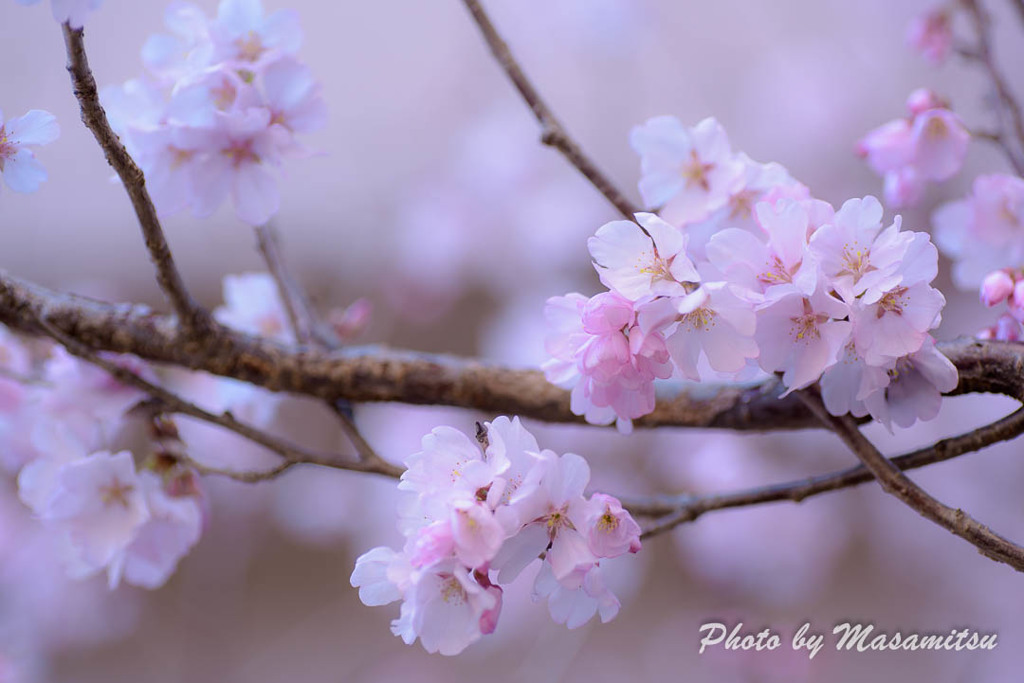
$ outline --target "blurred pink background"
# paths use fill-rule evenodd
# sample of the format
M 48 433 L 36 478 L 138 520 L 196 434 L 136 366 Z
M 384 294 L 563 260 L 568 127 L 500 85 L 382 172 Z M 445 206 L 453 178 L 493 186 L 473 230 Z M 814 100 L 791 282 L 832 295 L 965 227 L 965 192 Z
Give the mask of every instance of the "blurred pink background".
M 0 540 L 0 651 L 46 681 L 251 681 L 526 680 L 617 681 L 629 678 L 721 682 L 828 681 L 1006 681 L 1019 674 L 1024 583 L 1011 569 L 993 563 L 869 485 L 807 501 L 716 513 L 654 540 L 615 577 L 623 608 L 615 622 L 566 631 L 529 600 L 528 587 L 509 595 L 498 631 L 454 660 L 405 646 L 387 630 L 398 609 L 364 607 L 347 581 L 356 556 L 375 545 L 394 542 L 394 483 L 312 468 L 257 487 L 210 479 L 211 527 L 166 587 L 152 594 L 124 587 L 110 594 L 97 578 L 63 624 L 35 617 L 25 600 Z M 556 153 L 539 145 L 536 125 L 493 60 L 460 1 L 369 3 L 265 0 L 265 7 L 298 9 L 306 37 L 300 54 L 322 81 L 332 121 L 308 142 L 322 154 L 286 166 L 278 225 L 287 259 L 325 310 L 367 296 L 376 308 L 366 341 L 536 365 L 542 358 L 542 301 L 570 290 L 597 291 L 584 239 L 615 213 Z M 486 5 L 511 47 L 573 135 L 635 201 L 639 163 L 628 144 L 629 128 L 656 114 L 674 114 L 689 125 L 712 114 L 725 125 L 737 150 L 784 165 L 817 196 L 832 202 L 881 192 L 881 182 L 852 151 L 865 131 L 902 114 L 907 93 L 925 85 L 949 97 L 969 126 L 991 128 L 981 76 L 955 60 L 936 70 L 905 48 L 905 26 L 933 2 L 815 1 L 681 3 L 668 0 L 491 0 Z M 46 9 L 0 0 L 0 107 L 9 117 L 37 107 L 57 114 L 62 138 L 38 153 L 51 178 L 36 195 L 0 195 L 0 267 L 48 286 L 163 306 L 129 203 L 79 117 L 67 75 L 60 31 Z M 596 487 L 618 493 L 723 490 L 829 471 L 852 464 L 852 458 L 824 433 L 739 436 L 674 430 L 623 437 L 596 428 L 535 426 L 542 446 L 582 453 L 592 461 Z M 1024 520 L 1019 493 L 1024 474 L 1019 441 L 915 474 L 938 497 L 1017 539 Z M 205 222 L 180 214 L 164 223 L 186 281 L 207 305 L 218 305 L 223 275 L 262 269 L 252 233 L 226 208 Z M 875 623 L 880 630 L 947 632 L 956 627 L 999 633 L 999 649 L 980 653 L 836 653 L 827 648 L 812 661 L 788 648 L 793 632 L 808 619 L 821 632 L 846 619 Z M 107 0 L 86 28 L 90 59 L 101 88 L 141 74 L 138 52 L 147 35 L 161 31 L 162 2 Z M 419 437 L 441 423 L 469 430 L 482 415 L 451 410 L 364 406 L 357 413 L 372 443 L 396 462 L 418 448 Z M 889 453 L 901 452 L 1008 413 L 1011 401 L 974 396 L 948 400 L 939 419 L 891 437 L 875 425 L 868 432 Z M 784 640 L 775 653 L 697 653 L 698 627 L 706 621 L 743 622 L 751 631 L 771 626 Z M 1007 170 L 995 150 L 975 142 L 960 177 L 929 190 L 924 206 L 904 213 L 904 227 L 923 230 L 934 205 L 965 193 L 975 173 Z M 938 284 L 949 300 L 938 339 L 970 334 L 993 318 L 970 293 L 952 290 L 946 261 Z M 1024 29 L 1006 3 L 994 3 L 999 57 L 1019 87 Z M 326 447 L 345 448 L 327 415 L 297 402 L 285 406 L 277 427 L 304 430 Z M 250 448 L 228 437 L 197 428 L 185 434 L 193 451 Z M 215 1 L 196 2 L 213 14 Z

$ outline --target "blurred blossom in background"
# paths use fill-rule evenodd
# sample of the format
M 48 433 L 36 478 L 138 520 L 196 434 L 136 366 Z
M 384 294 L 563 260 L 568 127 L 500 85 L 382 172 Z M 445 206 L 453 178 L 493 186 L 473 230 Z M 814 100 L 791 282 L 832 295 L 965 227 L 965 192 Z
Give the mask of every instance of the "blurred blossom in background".
M 296 468 L 276 481 L 247 485 L 212 477 L 204 480 L 207 529 L 166 586 L 153 592 L 65 578 L 7 478 L 0 489 L 0 682 L 215 681 L 563 680 L 592 682 L 640 679 L 731 682 L 903 680 L 1003 682 L 1018 674 L 1024 586 L 1012 569 L 991 562 L 870 485 L 809 500 L 714 513 L 648 542 L 633 561 L 613 565 L 607 579 L 623 604 L 617 620 L 567 631 L 529 598 L 529 581 L 506 593 L 499 629 L 455 659 L 432 656 L 390 635 L 391 610 L 363 607 L 349 581 L 355 557 L 376 545 L 399 545 L 394 481 L 329 470 Z M 304 31 L 302 58 L 321 83 L 328 124 L 303 140 L 315 154 L 286 166 L 276 224 L 291 266 L 325 312 L 366 297 L 374 314 L 358 341 L 479 356 L 521 367 L 543 362 L 544 300 L 567 291 L 598 292 L 585 241 L 614 211 L 557 153 L 539 144 L 536 123 L 510 87 L 459 1 L 358 3 L 317 0 L 265 0 L 265 9 L 296 9 Z M 980 76 L 952 60 L 939 70 L 906 47 L 907 26 L 933 8 L 930 0 L 895 4 L 879 0 L 682 3 L 665 0 L 492 0 L 486 5 L 527 72 L 583 147 L 638 202 L 639 160 L 629 147 L 629 130 L 655 115 L 672 114 L 688 125 L 713 115 L 726 127 L 735 150 L 782 164 L 816 196 L 838 205 L 849 196 L 882 195 L 882 182 L 854 152 L 865 132 L 903 114 L 907 92 L 927 86 L 949 99 L 964 122 L 990 122 Z M 0 57 L 5 111 L 46 109 L 61 123 L 62 137 L 40 152 L 50 178 L 35 195 L 4 194 L 0 203 L 0 245 L 5 269 L 48 286 L 110 299 L 163 304 L 129 204 L 80 118 L 67 78 L 61 32 L 47 12 L 0 0 Z M 624 494 L 722 491 L 827 472 L 854 462 L 834 437 L 816 432 L 755 436 L 676 430 L 619 435 L 606 428 L 528 424 L 542 445 L 587 457 L 594 489 Z M 920 471 L 914 477 L 940 498 L 1016 538 L 1023 525 L 1021 444 L 1012 442 Z M 224 304 L 223 277 L 263 269 L 251 232 L 226 204 L 208 220 L 177 213 L 164 224 L 186 281 L 210 309 Z M 812 661 L 788 648 L 792 633 L 807 620 L 823 631 L 846 620 L 872 622 L 882 630 L 945 632 L 959 626 L 1000 634 L 993 652 L 848 654 L 825 650 Z M 148 35 L 162 31 L 162 3 L 107 0 L 88 22 L 89 58 L 100 86 L 117 85 L 141 73 L 140 49 Z M 181 376 L 179 391 L 232 410 L 264 410 L 259 420 L 335 451 L 349 448 L 326 411 L 287 397 L 259 400 L 252 389 Z M 445 408 L 369 405 L 355 408 L 366 437 L 388 459 L 400 463 L 432 428 L 445 423 L 471 435 L 474 422 L 496 417 Z M 1009 411 L 1009 399 L 974 396 L 946 400 L 940 418 L 894 434 L 874 424 L 867 433 L 886 452 L 903 451 L 971 428 Z M 975 174 L 1009 171 L 996 150 L 973 143 L 959 176 L 925 189 L 921 205 L 902 212 L 904 229 L 927 230 L 935 206 L 968 194 Z M 182 437 L 196 459 L 208 465 L 256 469 L 276 459 L 231 434 L 181 419 Z M 771 626 L 784 637 L 780 651 L 697 655 L 698 627 L 708 621 L 744 622 L 750 630 Z M 972 334 L 992 320 L 974 292 L 955 289 L 944 258 L 937 284 L 948 300 L 937 339 Z M 1024 59 L 1024 37 L 1005 4 L 993 2 L 1000 59 L 1007 65 Z M 16 453 L 2 453 L 6 469 L 21 464 Z M 195 0 L 209 14 L 215 0 Z

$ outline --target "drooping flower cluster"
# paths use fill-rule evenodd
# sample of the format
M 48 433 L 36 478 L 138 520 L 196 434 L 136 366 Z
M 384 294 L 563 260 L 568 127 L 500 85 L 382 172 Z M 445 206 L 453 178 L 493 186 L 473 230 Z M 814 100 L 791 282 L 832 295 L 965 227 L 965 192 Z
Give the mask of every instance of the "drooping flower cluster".
M 894 209 L 919 203 L 927 183 L 947 180 L 955 175 L 962 167 L 971 136 L 960 118 L 949 109 L 949 104 L 930 91 L 920 88 L 912 93 L 907 100 L 908 116 L 890 122 L 868 133 L 857 145 L 857 153 L 866 160 L 873 170 L 884 178 L 884 193 L 887 204 Z
M 41 365 L 41 381 L 19 397 L 19 404 L 6 407 L 19 413 L 29 455 L 18 475 L 18 495 L 59 541 L 68 574 L 79 579 L 105 570 L 112 588 L 122 581 L 153 589 L 165 583 L 179 561 L 199 539 L 202 523 L 201 509 L 193 473 L 156 454 L 139 470 L 130 451 L 113 449 L 128 410 L 145 397 L 144 393 L 113 380 L 106 372 L 72 357 L 57 347 Z M 128 356 L 111 359 L 137 373 L 147 374 L 142 364 Z
M 0 113 L 0 172 L 6 185 L 15 192 L 24 193 L 34 192 L 47 178 L 47 172 L 37 160 L 31 147 L 48 144 L 59 136 L 59 127 L 53 115 L 43 110 L 31 110 L 22 116 L 5 121 L 2 110 Z
M 55 20 L 61 23 L 67 22 L 71 27 L 77 29 L 83 26 L 88 15 L 102 5 L 103 0 L 50 0 L 52 14 Z M 40 0 L 15 0 L 22 5 L 36 5 Z
M 645 175 L 640 184 L 646 199 L 674 208 L 672 222 L 650 213 L 637 213 L 635 221 L 614 221 L 601 227 L 587 245 L 606 291 L 590 299 L 577 294 L 549 299 L 546 313 L 552 329 L 546 345 L 551 358 L 543 367 L 549 380 L 572 391 L 572 410 L 596 425 L 616 422 L 627 431 L 631 421 L 654 410 L 654 381 L 677 374 L 691 380 L 750 377 L 759 372 L 780 374 L 788 393 L 820 381 L 826 407 L 834 414 L 871 415 L 883 423 L 904 426 L 936 416 L 941 394 L 956 387 L 957 371 L 935 347 L 929 331 L 938 325 L 945 297 L 929 285 L 937 274 L 937 253 L 927 234 L 902 230 L 900 217 L 885 227 L 882 206 L 874 197 L 849 200 L 837 211 L 825 202 L 804 197 L 806 189 L 795 184 L 781 168 L 772 172 L 782 186 L 731 179 L 732 168 L 754 163 L 732 151 L 718 124 L 707 120 L 688 130 L 663 118 L 653 120 L 661 136 L 643 141 Z M 717 215 L 710 230 L 706 218 L 729 206 L 749 206 L 748 211 Z M 652 121 L 634 131 L 634 141 L 651 133 Z M 684 180 L 670 184 L 672 158 L 682 165 L 675 173 Z M 702 144 L 712 132 L 715 144 Z
M 264 224 L 279 209 L 280 197 L 272 170 L 289 157 L 308 153 L 295 136 L 315 131 L 326 122 L 326 108 L 309 68 L 295 57 L 302 38 L 296 12 L 282 10 L 265 16 L 260 0 L 221 0 L 216 18 L 208 18 L 193 4 L 178 2 L 169 7 L 164 18 L 171 34 L 150 37 L 142 52 L 148 75 L 102 93 L 112 123 L 147 176 L 147 184 L 159 211 L 167 215 L 188 208 L 198 217 L 209 216 L 230 196 L 237 218 L 254 225 Z
M 498 417 L 481 431 L 482 448 L 461 432 L 449 427 L 438 427 L 422 439 L 422 451 L 409 457 L 399 488 L 407 493 L 398 524 L 407 541 L 400 553 L 386 547 L 375 548 L 358 558 L 351 580 L 366 605 L 382 605 L 402 600 L 400 617 L 392 623 L 392 631 L 410 645 L 418 638 L 426 650 L 452 656 L 496 628 L 502 604 L 503 586 L 515 580 L 524 569 L 542 557 L 534 584 L 534 596 L 547 599 L 552 619 L 575 629 L 598 613 L 604 623 L 618 614 L 619 602 L 601 579 L 602 562 L 640 549 L 639 526 L 615 498 L 602 494 L 584 495 L 591 473 L 583 457 L 543 450 L 516 418 Z

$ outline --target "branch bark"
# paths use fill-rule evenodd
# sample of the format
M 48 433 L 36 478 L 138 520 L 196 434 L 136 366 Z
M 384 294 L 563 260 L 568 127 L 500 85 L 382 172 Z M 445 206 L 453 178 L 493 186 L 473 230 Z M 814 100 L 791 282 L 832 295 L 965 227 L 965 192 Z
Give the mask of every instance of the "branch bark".
M 111 127 L 100 102 L 96 83 L 87 59 L 82 29 L 73 29 L 65 22 L 63 29 L 68 61 L 68 68 L 75 95 L 79 103 L 83 122 L 92 133 L 103 150 L 108 163 L 117 173 L 129 196 L 139 223 L 150 258 L 156 270 L 157 280 L 181 323 L 192 337 L 198 336 L 210 326 L 211 316 L 190 295 L 178 270 L 153 204 L 146 188 L 144 175 Z
M 200 350 L 190 348 L 172 320 L 136 305 L 114 305 L 52 291 L 0 271 L 0 322 L 26 334 L 44 334 L 39 321 L 47 322 L 68 337 L 93 350 L 133 354 L 149 362 L 168 364 L 241 380 L 273 391 L 293 393 L 329 401 L 396 402 L 419 405 L 445 405 L 482 411 L 491 415 L 508 414 L 550 422 L 581 423 L 583 419 L 571 413 L 568 392 L 552 385 L 536 370 L 513 369 L 476 360 L 371 347 L 350 347 L 332 353 L 310 348 L 294 349 L 212 325 Z M 634 422 L 641 427 L 671 426 L 732 429 L 742 431 L 767 431 L 818 427 L 815 417 L 792 395 L 779 401 L 780 386 L 773 380 L 759 386 L 674 385 L 661 392 L 654 412 Z M 999 393 L 1020 399 L 1024 394 L 1024 344 L 959 340 L 938 345 L 960 370 L 960 384 L 954 393 Z
M 981 524 L 962 510 L 952 508 L 940 502 L 911 480 L 892 462 L 883 455 L 878 450 L 861 432 L 857 424 L 848 416 L 837 417 L 828 413 L 819 395 L 808 391 L 796 392 L 809 408 L 820 420 L 837 434 L 879 482 L 884 490 L 900 500 L 920 515 L 972 544 L 984 555 L 996 561 L 1004 563 L 1024 573 L 1024 549 Z
M 556 148 L 626 219 L 633 220 L 633 215 L 640 210 L 625 197 L 585 153 L 577 142 L 570 136 L 522 69 L 478 0 L 462 0 L 478 26 L 493 55 L 537 120 L 542 130 L 541 143 Z

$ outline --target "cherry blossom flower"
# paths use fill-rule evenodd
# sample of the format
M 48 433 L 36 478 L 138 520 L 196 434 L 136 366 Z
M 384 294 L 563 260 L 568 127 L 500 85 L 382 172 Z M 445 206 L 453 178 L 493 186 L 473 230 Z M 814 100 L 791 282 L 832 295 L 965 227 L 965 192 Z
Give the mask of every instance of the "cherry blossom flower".
M 653 214 L 637 213 L 637 223 L 629 221 L 613 221 L 602 226 L 588 241 L 588 247 L 604 284 L 633 301 L 650 296 L 680 296 L 688 293 L 683 282 L 698 282 L 700 278 L 692 262 L 685 253 L 687 239 L 685 234 Z
M 66 22 L 74 29 L 82 28 L 89 14 L 101 6 L 103 0 L 50 0 L 52 13 L 55 21 L 62 23 Z M 35 5 L 40 0 L 16 0 L 21 5 Z
M 886 202 L 893 207 L 909 206 L 919 202 L 928 183 L 944 181 L 954 176 L 963 165 L 970 139 L 970 134 L 960 119 L 949 108 L 948 103 L 929 91 L 923 89 L 912 92 L 906 103 L 911 117 L 890 122 L 870 132 L 858 143 L 857 151 L 884 180 Z
M 982 304 L 988 307 L 993 307 L 1005 301 L 1015 293 L 1015 283 L 1013 278 L 1005 269 L 1001 269 L 991 272 L 981 283 L 979 295 Z
M 477 444 L 452 427 L 438 427 L 422 439 L 422 450 L 410 456 L 399 487 L 406 495 L 398 526 L 407 539 L 401 553 L 381 546 L 358 557 L 351 579 L 365 605 L 382 605 L 402 600 L 399 618 L 392 623 L 392 631 L 410 645 L 418 638 L 426 651 L 454 655 L 496 628 L 502 607 L 504 587 L 543 555 L 541 573 L 535 584 L 535 595 L 547 598 L 551 616 L 574 629 L 599 612 L 604 622 L 616 616 L 620 603 L 600 578 L 601 562 L 640 550 L 640 528 L 616 498 L 603 494 L 583 495 L 591 477 L 589 467 L 582 456 L 539 450 L 535 439 L 516 418 L 500 417 L 484 425 Z
M 630 420 L 650 412 L 654 405 L 654 380 L 671 376 L 668 350 L 664 339 L 658 331 L 645 332 L 637 323 L 632 302 L 612 291 L 588 299 L 578 294 L 551 298 L 544 312 L 553 330 L 545 343 L 552 358 L 543 367 L 549 381 L 572 390 L 572 410 L 594 424 L 608 424 L 617 420 L 620 431 L 628 431 L 631 426 Z
M 946 7 L 933 8 L 925 13 L 914 18 L 908 28 L 906 39 L 908 45 L 933 65 L 940 65 L 947 59 L 953 48 L 953 36 L 950 13 Z
M 23 116 L 5 121 L 2 111 L 0 111 L 0 172 L 6 185 L 13 191 L 20 193 L 34 192 L 47 178 L 47 172 L 36 159 L 32 147 L 48 144 L 59 137 L 59 128 L 53 115 L 41 110 L 31 110 Z
M 702 219 L 726 204 L 733 192 L 739 189 L 744 180 L 744 165 L 733 155 L 726 132 L 718 122 L 711 118 L 705 119 L 692 128 L 687 128 L 673 116 L 654 117 L 633 130 L 629 139 L 633 148 L 641 157 L 643 174 L 639 187 L 645 203 L 650 207 L 660 207 L 659 214 L 671 223 L 676 224 Z
M 280 10 L 268 15 L 263 14 L 262 0 L 221 0 L 216 19 L 209 27 L 214 45 L 214 59 L 232 64 L 240 68 L 256 69 L 283 53 L 288 54 L 296 52 L 303 41 L 297 13 L 293 10 Z
M 203 524 L 203 517 L 199 502 L 194 495 L 173 496 L 166 492 L 159 476 L 152 472 L 147 471 L 139 473 L 139 483 L 144 494 L 149 517 L 139 528 L 132 541 L 125 549 L 124 553 L 115 559 L 108 571 L 110 588 L 116 587 L 122 580 L 130 584 L 150 589 L 155 589 L 165 584 L 176 568 L 179 561 L 199 540 Z
M 56 487 L 40 517 L 66 536 L 69 553 L 68 559 L 74 572 L 85 575 L 104 568 L 119 560 L 139 530 L 151 517 L 130 452 L 123 451 L 116 454 L 100 452 L 70 462 L 62 467 L 56 478 Z
M 889 372 L 891 380 L 887 386 L 866 397 L 865 403 L 873 417 L 891 430 L 893 424 L 906 428 L 912 426 L 917 420 L 932 420 L 938 413 L 941 405 L 942 395 L 955 389 L 958 383 L 958 373 L 955 366 L 936 348 L 932 339 L 928 337 L 918 351 L 895 361 L 894 366 Z
M 1013 176 L 994 174 L 978 176 L 974 182 L 971 195 L 964 199 L 943 204 L 932 216 L 936 243 L 941 250 L 954 261 L 953 278 L 957 286 L 964 289 L 976 289 L 988 274 L 995 269 L 1007 267 L 1019 267 L 1024 261 L 1024 180 Z

